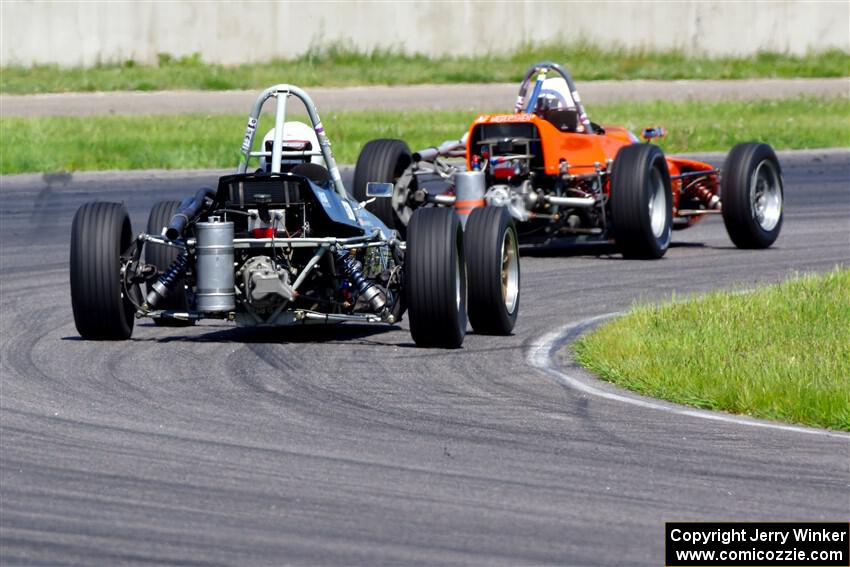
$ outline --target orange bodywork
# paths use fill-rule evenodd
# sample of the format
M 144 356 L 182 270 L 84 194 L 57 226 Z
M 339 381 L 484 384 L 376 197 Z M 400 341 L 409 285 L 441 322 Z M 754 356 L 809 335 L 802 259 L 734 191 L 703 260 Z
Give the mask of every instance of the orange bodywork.
M 603 171 L 607 169 L 609 160 L 613 160 L 623 146 L 638 143 L 638 139 L 626 128 L 619 126 L 603 125 L 604 134 L 592 134 L 563 132 L 547 120 L 535 114 L 529 113 L 479 115 L 470 126 L 466 151 L 467 169 L 471 169 L 475 129 L 482 124 L 515 124 L 520 123 L 533 124 L 539 133 L 543 156 L 544 171 L 546 175 L 557 175 L 561 172 L 562 162 L 566 161 L 569 167 L 569 173 L 578 175 L 592 173 L 596 170 L 597 163 Z M 676 157 L 666 157 L 671 180 L 673 215 L 677 215 L 680 195 L 691 179 L 676 179 L 680 174 L 701 171 L 709 172 L 715 170 L 712 166 L 702 162 Z M 700 180 L 702 188 L 716 195 L 718 191 L 716 173 Z M 698 221 L 701 216 L 693 216 L 688 219 L 688 226 Z M 604 190 L 606 194 L 610 194 L 610 183 L 606 180 Z
M 558 175 L 561 169 L 561 162 L 565 160 L 569 163 L 570 172 L 578 174 L 595 172 L 595 163 L 599 163 L 604 167 L 607 160 L 614 157 L 622 146 L 632 143 L 628 136 L 628 131 L 623 128 L 615 128 L 616 132 L 609 132 L 606 127 L 606 135 L 591 135 L 561 132 L 551 123 L 535 114 L 520 113 L 518 114 L 483 115 L 476 118 L 471 127 L 467 152 L 467 160 L 471 160 L 473 133 L 476 127 L 483 124 L 530 123 L 535 125 L 540 136 L 542 146 L 545 171 L 546 175 Z

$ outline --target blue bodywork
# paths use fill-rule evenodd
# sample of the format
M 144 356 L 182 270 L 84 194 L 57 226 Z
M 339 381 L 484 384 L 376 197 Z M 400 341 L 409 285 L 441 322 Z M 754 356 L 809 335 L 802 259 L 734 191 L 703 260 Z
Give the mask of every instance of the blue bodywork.
M 311 180 L 304 178 L 308 183 L 314 194 L 330 219 L 337 223 L 359 227 L 366 234 L 372 233 L 375 229 L 379 229 L 384 239 L 389 239 L 393 232 L 376 216 L 364 208 L 355 199 L 341 197 L 333 188 L 332 184 L 328 183 L 324 186 L 318 185 Z
M 371 234 L 378 228 L 383 239 L 387 240 L 391 238 L 394 231 L 386 226 L 379 218 L 361 206 L 357 201 L 350 197 L 344 197 L 337 192 L 331 180 L 318 183 L 307 176 L 290 173 L 272 174 L 258 172 L 253 173 L 229 175 L 220 178 L 217 199 L 222 207 L 237 201 L 242 205 L 249 205 L 251 200 L 249 188 L 252 182 L 267 185 L 261 191 L 272 193 L 282 189 L 282 193 L 276 195 L 278 207 L 286 199 L 294 198 L 305 199 L 304 193 L 290 193 L 290 195 L 300 195 L 300 197 L 284 197 L 287 191 L 291 190 L 293 181 L 297 181 L 300 188 L 308 188 L 313 198 L 308 200 L 317 202 L 332 223 L 344 226 L 349 233 L 353 229 L 359 234 Z M 238 186 L 239 190 L 231 194 L 233 186 Z M 274 186 L 270 189 L 266 188 L 270 182 Z M 281 185 L 275 184 L 278 179 Z M 329 233 L 321 236 L 331 236 Z

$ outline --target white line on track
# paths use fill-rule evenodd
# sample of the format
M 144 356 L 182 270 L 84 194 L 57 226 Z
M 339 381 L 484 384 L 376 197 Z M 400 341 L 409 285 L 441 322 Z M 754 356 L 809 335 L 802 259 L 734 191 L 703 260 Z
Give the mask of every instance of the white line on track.
M 705 411 L 642 397 L 635 394 L 621 393 L 595 385 L 592 379 L 579 378 L 557 368 L 552 359 L 553 355 L 562 347 L 607 320 L 621 314 L 617 312 L 594 317 L 570 324 L 543 336 L 533 343 L 527 354 L 527 362 L 566 386 L 586 394 L 618 402 L 680 415 L 753 427 L 766 428 L 805 434 L 842 438 L 850 441 L 850 434 L 845 433 L 783 424 L 742 417 L 716 412 Z

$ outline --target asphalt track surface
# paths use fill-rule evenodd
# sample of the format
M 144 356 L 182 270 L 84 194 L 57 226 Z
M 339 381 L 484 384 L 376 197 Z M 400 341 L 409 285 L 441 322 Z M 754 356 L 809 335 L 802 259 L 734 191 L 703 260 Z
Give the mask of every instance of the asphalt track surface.
M 5 117 L 19 116 L 26 117 L 59 115 L 80 116 L 99 114 L 145 114 L 164 115 L 182 113 L 243 113 L 251 107 L 261 89 L 229 91 L 190 91 L 63 93 L 28 95 L 0 95 L 0 114 Z M 850 77 L 833 78 L 793 79 L 693 80 L 660 81 L 652 80 L 578 82 L 577 86 L 584 101 L 599 105 L 620 101 L 664 101 L 746 99 L 772 99 L 806 96 L 830 97 L 847 96 L 850 91 Z M 503 109 L 512 106 L 519 86 L 515 83 L 336 87 L 310 87 L 306 89 L 321 111 L 374 110 L 378 104 L 382 110 L 460 110 Z M 291 111 L 298 113 L 303 112 L 299 103 Z
M 777 282 L 799 271 L 825 271 L 850 262 L 850 153 L 780 154 L 786 172 L 786 224 L 773 250 L 743 252 L 732 247 L 718 218 L 676 235 L 666 258 L 653 262 L 625 261 L 615 255 L 560 252 L 523 257 L 522 313 L 514 335 L 503 339 L 469 334 L 462 350 L 448 352 L 414 348 L 406 327 L 360 326 L 257 332 L 211 323 L 188 329 L 160 329 L 142 322 L 129 343 L 80 341 L 73 324 L 68 291 L 68 237 L 74 209 L 89 199 L 125 201 L 139 231 L 154 200 L 187 195 L 212 175 L 179 173 L 128 179 L 111 174 L 45 179 L 34 175 L 0 178 L 0 274 L 2 310 L 0 432 L 0 563 L 113 565 L 158 563 L 188 565 L 357 564 L 662 565 L 664 520 L 847 520 L 850 516 L 850 443 L 848 439 L 757 428 L 678 415 L 591 396 L 564 386 L 526 362 L 540 337 L 566 324 L 629 307 L 636 299 L 662 300 L 672 295 Z

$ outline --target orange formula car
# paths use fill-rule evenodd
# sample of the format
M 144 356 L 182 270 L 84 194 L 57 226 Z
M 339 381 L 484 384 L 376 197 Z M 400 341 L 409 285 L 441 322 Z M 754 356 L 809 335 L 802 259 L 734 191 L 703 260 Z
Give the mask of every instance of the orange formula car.
M 722 214 L 728 234 L 739 248 L 767 248 L 777 239 L 783 220 L 783 181 L 777 157 L 768 144 L 748 143 L 735 146 L 727 157 L 722 172 L 707 163 L 664 155 L 660 148 L 647 142 L 664 133 L 660 128 L 645 129 L 642 134 L 645 144 L 624 127 L 595 124 L 588 119 L 570 74 L 556 63 L 542 62 L 529 68 L 522 83 L 513 113 L 478 116 L 462 139 L 412 153 L 403 141 L 382 139 L 367 143 L 360 154 L 355 171 L 354 197 L 365 201 L 368 182 L 392 183 L 391 199 L 374 200 L 368 207 L 389 226 L 403 233 L 414 209 L 425 206 L 454 206 L 462 221 L 477 206 L 505 206 L 517 222 L 521 241 L 532 244 L 567 238 L 574 242 L 613 242 L 627 258 L 661 258 L 669 247 L 672 230 L 690 227 L 707 214 Z

